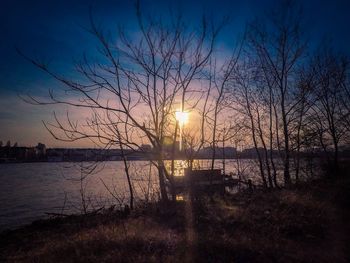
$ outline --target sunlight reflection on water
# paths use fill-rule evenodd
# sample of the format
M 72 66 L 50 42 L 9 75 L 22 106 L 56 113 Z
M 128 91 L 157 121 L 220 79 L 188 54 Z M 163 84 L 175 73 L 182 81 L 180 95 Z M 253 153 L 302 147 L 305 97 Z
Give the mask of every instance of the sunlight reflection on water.
M 81 198 L 80 193 L 81 185 L 79 179 L 81 175 L 80 163 L 22 163 L 0 164 L 0 202 L 1 206 L 0 217 L 0 230 L 9 227 L 14 227 L 20 225 L 25 224 L 37 219 L 44 218 L 46 212 L 53 213 L 76 213 L 81 211 Z M 111 191 L 118 198 L 118 202 L 127 203 L 128 199 L 127 181 L 125 177 L 123 163 L 117 161 L 100 163 L 92 174 L 88 175 L 83 184 L 89 205 L 89 210 L 103 206 L 107 207 L 117 203 L 110 193 Z M 156 175 L 156 168 L 151 165 L 149 161 L 131 161 L 130 167 L 137 200 L 146 199 L 155 199 L 159 197 L 158 182 Z M 204 169 L 210 167 L 211 160 L 198 160 L 194 162 L 194 169 Z M 175 174 L 179 176 L 183 175 L 183 171 L 182 167 L 187 167 L 186 162 L 182 161 L 175 161 Z M 235 164 L 234 160 L 226 160 L 226 172 L 235 172 Z M 222 168 L 222 160 L 216 160 L 215 164 L 215 168 Z M 169 170 L 171 163 L 167 161 L 166 166 Z M 245 160 L 246 163 L 252 164 L 252 160 Z M 104 185 L 108 185 L 108 191 Z

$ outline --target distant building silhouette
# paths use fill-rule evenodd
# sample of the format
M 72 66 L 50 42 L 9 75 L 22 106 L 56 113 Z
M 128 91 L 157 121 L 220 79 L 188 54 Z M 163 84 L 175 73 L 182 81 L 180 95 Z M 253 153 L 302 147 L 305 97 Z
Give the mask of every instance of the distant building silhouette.
M 15 143 L 11 148 L 11 142 L 7 140 L 6 146 L 2 147 L 2 144 L 0 147 L 0 162 L 23 162 L 42 161 L 46 161 L 46 148 L 45 144 L 40 143 L 35 147 L 19 147 L 17 143 Z

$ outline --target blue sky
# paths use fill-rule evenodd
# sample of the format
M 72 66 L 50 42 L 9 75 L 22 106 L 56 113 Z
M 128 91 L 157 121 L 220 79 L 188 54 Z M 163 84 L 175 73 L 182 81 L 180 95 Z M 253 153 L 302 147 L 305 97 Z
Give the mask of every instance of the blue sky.
M 63 74 L 72 74 L 72 59 L 78 59 L 85 52 L 94 54 L 96 44 L 88 33 L 83 29 L 89 25 L 89 8 L 92 8 L 96 21 L 112 31 L 118 25 L 126 26 L 131 32 L 135 27 L 135 20 L 134 1 L 88 1 L 56 1 L 34 1 L 5 0 L 0 3 L 0 32 L 1 36 L 0 49 L 0 140 L 17 142 L 21 145 L 33 145 L 40 141 L 50 146 L 87 146 L 78 144 L 67 145 L 53 140 L 42 124 L 42 120 L 50 120 L 53 108 L 34 106 L 25 103 L 18 98 L 18 94 L 28 93 L 39 96 L 45 96 L 48 87 L 55 89 L 57 83 L 18 55 L 15 50 L 16 46 L 31 57 L 38 58 L 49 61 L 51 66 Z M 232 19 L 231 24 L 224 30 L 220 40 L 222 46 L 228 47 L 241 36 L 246 23 L 272 9 L 279 1 L 275 0 L 215 1 L 167 1 L 145 0 L 140 2 L 146 13 L 153 15 L 161 15 L 166 19 L 168 9 L 181 9 L 189 22 L 197 21 L 203 13 L 219 19 L 226 15 L 230 15 Z M 314 43 L 318 43 L 325 35 L 329 35 L 337 48 L 350 55 L 350 35 L 348 27 L 350 23 L 350 1 L 344 0 L 323 1 L 309 0 L 304 2 L 305 23 L 309 39 Z M 65 113 L 65 108 L 55 108 L 61 114 Z

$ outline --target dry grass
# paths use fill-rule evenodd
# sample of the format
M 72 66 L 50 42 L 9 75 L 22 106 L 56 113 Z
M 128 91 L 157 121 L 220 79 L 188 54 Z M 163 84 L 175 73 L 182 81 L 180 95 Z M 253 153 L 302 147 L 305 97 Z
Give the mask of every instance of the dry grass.
M 118 215 L 108 214 L 101 214 L 91 218 L 86 219 L 79 217 L 62 220 L 56 220 L 57 222 L 47 225 L 43 222 L 18 231 L 3 234 L 2 239 L 2 244 L 6 260 L 10 262 L 120 262 L 151 262 L 168 261 L 172 259 L 177 252 L 177 248 L 182 240 L 182 236 L 175 230 L 168 226 L 158 223 L 156 219 L 146 215 L 142 216 L 136 216 L 125 219 L 118 219 Z M 70 222 L 64 223 L 65 220 Z

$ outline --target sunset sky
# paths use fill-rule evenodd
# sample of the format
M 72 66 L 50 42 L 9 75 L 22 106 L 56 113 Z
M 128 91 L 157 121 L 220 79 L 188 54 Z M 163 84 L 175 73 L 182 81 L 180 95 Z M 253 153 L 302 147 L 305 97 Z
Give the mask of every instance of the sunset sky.
M 16 46 L 29 56 L 49 61 L 52 68 L 61 73 L 74 78 L 72 74 L 72 60 L 80 58 L 84 51 L 92 55 L 95 51 L 96 41 L 83 29 L 89 26 L 89 7 L 91 7 L 96 21 L 112 31 L 119 25 L 126 27 L 131 33 L 135 28 L 135 18 L 134 1 L 64 1 L 30 1 L 6 0 L 1 2 L 0 11 L 0 30 L 1 34 L 0 53 L 0 140 L 4 142 L 10 140 L 24 146 L 36 145 L 39 141 L 50 147 L 88 147 L 86 143 L 75 143 L 67 144 L 54 140 L 42 125 L 42 120 L 50 120 L 54 109 L 60 114 L 65 114 L 66 109 L 62 107 L 33 106 L 25 103 L 17 96 L 29 93 L 34 96 L 46 97 L 48 88 L 55 89 L 58 84 L 51 78 L 37 69 L 16 53 Z M 225 28 L 219 40 L 219 47 L 224 50 L 241 37 L 246 23 L 270 10 L 279 1 L 267 0 L 223 1 L 165 1 L 148 0 L 140 2 L 146 12 L 155 15 L 161 15 L 165 19 L 169 8 L 182 10 L 187 21 L 198 21 L 203 13 L 212 16 L 217 20 L 226 15 L 230 15 L 232 19 L 231 24 Z M 331 37 L 335 47 L 350 55 L 350 35 L 349 31 L 350 19 L 350 1 L 344 0 L 323 1 L 311 0 L 305 2 L 304 8 L 307 36 L 311 43 L 318 43 L 327 35 Z M 73 116 L 78 118 L 88 113 L 74 112 Z

